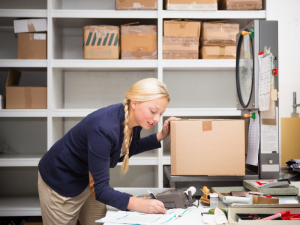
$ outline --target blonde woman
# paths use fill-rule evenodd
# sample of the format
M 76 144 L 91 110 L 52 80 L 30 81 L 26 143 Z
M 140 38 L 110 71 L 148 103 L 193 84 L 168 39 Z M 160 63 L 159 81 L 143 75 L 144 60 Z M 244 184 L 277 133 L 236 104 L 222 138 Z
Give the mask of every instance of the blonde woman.
M 95 220 L 102 218 L 106 213 L 106 204 L 122 210 L 134 210 L 146 213 L 164 213 L 165 209 L 163 203 L 157 200 L 147 200 L 135 198 L 129 194 L 117 191 L 109 186 L 109 170 L 116 166 L 118 162 L 123 162 L 121 170 L 122 176 L 127 172 L 129 159 L 131 156 L 160 147 L 160 141 L 169 136 L 169 122 L 177 119 L 172 117 L 165 121 L 161 132 L 140 139 L 140 130 L 150 128 L 159 122 L 170 100 L 166 86 L 155 78 L 149 78 L 136 82 L 125 95 L 123 103 L 109 106 L 98 110 L 90 114 L 68 132 L 65 136 L 55 143 L 39 162 L 38 186 L 42 215 L 44 224 L 76 224 L 78 218 L 82 225 L 95 224 Z

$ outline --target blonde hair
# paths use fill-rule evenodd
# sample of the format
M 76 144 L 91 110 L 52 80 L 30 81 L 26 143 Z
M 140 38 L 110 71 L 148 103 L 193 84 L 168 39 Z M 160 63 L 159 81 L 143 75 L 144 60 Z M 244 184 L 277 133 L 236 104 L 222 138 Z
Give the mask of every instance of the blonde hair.
M 161 82 L 155 78 L 148 78 L 139 81 L 132 85 L 128 92 L 125 94 L 125 98 L 123 102 L 125 115 L 125 118 L 123 123 L 124 127 L 124 143 L 126 151 L 123 162 L 121 170 L 121 175 L 125 175 L 128 169 L 129 159 L 129 144 L 130 140 L 129 133 L 129 105 L 131 100 L 132 100 L 140 102 L 144 102 L 153 100 L 165 97 L 169 103 L 170 101 L 170 97 L 167 89 L 165 85 Z

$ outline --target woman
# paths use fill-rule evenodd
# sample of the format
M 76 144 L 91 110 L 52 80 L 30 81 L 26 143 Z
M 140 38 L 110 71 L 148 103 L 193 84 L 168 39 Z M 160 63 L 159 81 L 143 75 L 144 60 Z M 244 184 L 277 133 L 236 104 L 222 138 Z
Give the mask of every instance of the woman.
M 65 136 L 55 143 L 49 151 L 44 155 L 39 164 L 38 186 L 43 220 L 44 224 L 75 224 L 78 218 L 82 225 L 94 224 L 96 220 L 106 216 L 106 204 L 122 210 L 135 210 L 147 213 L 164 213 L 165 209 L 163 203 L 157 200 L 147 200 L 135 198 L 129 194 L 117 191 L 109 186 L 109 170 L 117 165 L 117 163 L 123 161 L 121 172 L 124 176 L 127 171 L 129 158 L 133 155 L 160 147 L 160 141 L 169 136 L 169 122 L 177 119 L 172 117 L 165 121 L 161 132 L 140 139 L 140 132 L 142 128 L 147 129 L 158 123 L 170 100 L 168 92 L 164 84 L 154 78 L 148 78 L 135 83 L 125 95 L 125 99 L 122 104 L 112 105 L 98 110 L 90 114 L 68 132 Z

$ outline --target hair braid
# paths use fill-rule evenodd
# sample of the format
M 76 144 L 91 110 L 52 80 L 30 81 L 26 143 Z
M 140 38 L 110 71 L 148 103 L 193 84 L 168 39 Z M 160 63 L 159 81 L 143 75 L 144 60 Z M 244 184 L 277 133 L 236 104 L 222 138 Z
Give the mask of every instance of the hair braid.
M 124 157 L 122 166 L 121 170 L 121 174 L 124 176 L 128 169 L 129 159 L 129 144 L 130 140 L 129 133 L 129 104 L 130 100 L 129 99 L 125 99 L 123 102 L 125 114 L 125 118 L 123 123 L 124 127 L 124 142 L 126 153 Z

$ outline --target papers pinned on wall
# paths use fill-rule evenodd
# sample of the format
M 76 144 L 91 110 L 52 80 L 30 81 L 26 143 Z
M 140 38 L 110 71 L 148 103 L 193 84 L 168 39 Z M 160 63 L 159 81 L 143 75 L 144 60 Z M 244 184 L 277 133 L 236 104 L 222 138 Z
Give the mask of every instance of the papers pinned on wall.
M 259 128 L 260 120 L 259 122 L 260 118 L 258 113 L 256 110 L 255 115 L 256 113 L 256 119 L 250 118 L 250 122 L 248 136 L 248 150 L 247 155 L 246 164 L 248 164 L 256 166 L 258 165 L 258 158 L 259 148 L 260 132 Z

